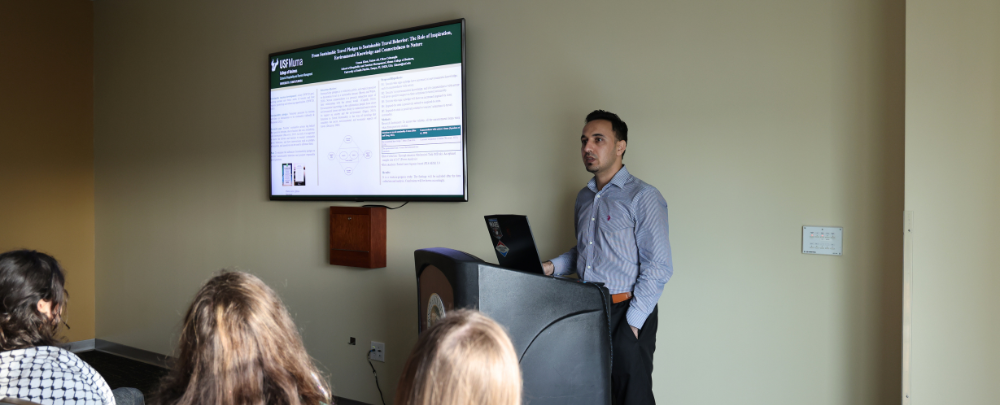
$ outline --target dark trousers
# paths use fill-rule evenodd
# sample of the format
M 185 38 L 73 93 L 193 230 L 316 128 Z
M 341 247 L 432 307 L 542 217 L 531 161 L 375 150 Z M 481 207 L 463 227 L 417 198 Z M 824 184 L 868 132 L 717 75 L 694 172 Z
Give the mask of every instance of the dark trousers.
M 636 405 L 655 404 L 652 389 L 653 356 L 657 330 L 658 306 L 655 307 L 640 330 L 638 339 L 633 333 L 627 321 L 626 316 L 631 300 L 611 305 L 610 314 L 613 356 L 612 361 L 612 388 L 613 404 L 618 405 Z

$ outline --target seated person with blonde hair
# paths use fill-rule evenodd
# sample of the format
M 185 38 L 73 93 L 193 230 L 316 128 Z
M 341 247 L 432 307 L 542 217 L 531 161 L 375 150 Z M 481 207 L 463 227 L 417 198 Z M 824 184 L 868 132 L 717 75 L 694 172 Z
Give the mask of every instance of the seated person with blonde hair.
M 247 273 L 224 271 L 208 281 L 197 294 L 186 314 L 180 337 L 178 357 L 173 368 L 163 380 L 154 401 L 159 404 L 180 405 L 212 404 L 231 405 L 258 404 L 296 405 L 315 405 L 332 402 L 328 384 L 323 380 L 305 349 L 300 336 L 287 310 L 275 292 L 255 276 Z
M 502 327 L 493 320 L 477 311 L 467 310 L 456 310 L 449 313 L 420 336 L 416 345 L 406 362 L 395 397 L 394 405 L 521 405 L 522 382 L 518 359 L 510 339 Z

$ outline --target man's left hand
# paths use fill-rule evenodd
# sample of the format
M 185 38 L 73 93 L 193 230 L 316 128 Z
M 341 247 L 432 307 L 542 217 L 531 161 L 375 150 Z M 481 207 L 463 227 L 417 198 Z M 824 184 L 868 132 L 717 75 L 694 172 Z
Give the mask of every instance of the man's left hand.
M 637 340 L 638 338 L 639 329 L 635 327 L 630 325 L 630 327 L 636 338 Z

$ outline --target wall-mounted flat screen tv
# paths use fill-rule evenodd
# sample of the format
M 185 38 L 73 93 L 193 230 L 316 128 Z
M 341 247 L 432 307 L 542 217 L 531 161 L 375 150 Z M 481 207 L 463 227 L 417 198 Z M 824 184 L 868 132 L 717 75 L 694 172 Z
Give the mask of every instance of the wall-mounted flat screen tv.
M 465 20 L 460 19 L 270 54 L 269 63 L 270 121 L 269 187 L 271 200 L 390 201 L 468 201 L 466 112 L 465 103 Z

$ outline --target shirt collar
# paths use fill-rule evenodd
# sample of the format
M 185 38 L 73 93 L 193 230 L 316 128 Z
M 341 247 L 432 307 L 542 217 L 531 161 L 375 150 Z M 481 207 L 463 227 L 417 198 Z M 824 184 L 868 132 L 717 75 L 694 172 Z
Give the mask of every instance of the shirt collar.
M 609 185 L 614 185 L 620 188 L 624 188 L 624 186 L 632 177 L 625 166 L 624 164 L 621 169 L 615 174 L 608 184 Z M 598 192 L 596 185 L 596 175 L 588 182 L 587 187 L 591 190 L 596 193 Z

